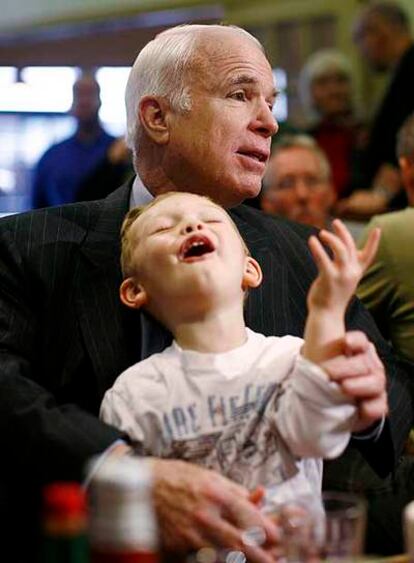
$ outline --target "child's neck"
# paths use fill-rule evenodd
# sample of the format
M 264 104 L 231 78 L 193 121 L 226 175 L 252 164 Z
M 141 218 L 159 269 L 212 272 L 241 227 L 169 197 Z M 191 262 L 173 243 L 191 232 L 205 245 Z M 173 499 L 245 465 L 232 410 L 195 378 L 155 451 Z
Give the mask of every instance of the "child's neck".
M 171 329 L 175 339 L 181 348 L 207 353 L 222 353 L 238 347 L 245 343 L 246 339 L 246 329 L 243 316 L 243 310 L 237 309 L 230 311 L 223 311 L 206 314 L 203 318 L 193 319 L 195 320 L 178 322 Z

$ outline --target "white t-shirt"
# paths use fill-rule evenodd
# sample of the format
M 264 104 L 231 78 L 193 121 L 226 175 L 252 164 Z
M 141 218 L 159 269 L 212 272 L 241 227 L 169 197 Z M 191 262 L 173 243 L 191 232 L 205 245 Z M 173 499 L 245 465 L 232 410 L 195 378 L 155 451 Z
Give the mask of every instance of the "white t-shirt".
M 348 442 L 356 411 L 355 405 L 319 367 L 303 358 L 299 352 L 304 340 L 293 336 L 267 337 L 247 329 L 247 340 L 242 346 L 221 354 L 202 353 L 181 349 L 176 342 L 162 352 L 132 366 L 118 377 L 113 387 L 106 392 L 100 414 L 102 419 L 126 432 L 144 455 L 187 460 L 215 470 L 250 489 L 260 485 L 266 487 L 268 500 L 277 504 L 301 497 L 320 498 L 322 471 L 322 458 L 333 458 L 341 454 Z

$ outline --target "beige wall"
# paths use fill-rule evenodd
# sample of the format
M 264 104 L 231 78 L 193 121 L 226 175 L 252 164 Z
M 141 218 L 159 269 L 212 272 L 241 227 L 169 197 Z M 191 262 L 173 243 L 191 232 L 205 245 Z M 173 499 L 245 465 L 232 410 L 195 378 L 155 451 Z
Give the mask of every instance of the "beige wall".
M 62 22 L 101 17 L 112 15 L 119 15 L 137 12 L 172 8 L 176 8 L 185 5 L 198 5 L 206 3 L 201 0 L 0 0 L 1 17 L 0 22 L 0 30 L 10 31 L 10 29 L 58 22 Z
M 375 79 L 367 70 L 352 43 L 350 33 L 351 24 L 361 4 L 360 0 L 256 0 L 222 0 L 227 21 L 247 27 L 263 41 L 273 65 L 280 65 L 289 69 L 290 77 L 291 94 L 295 108 L 296 85 L 295 81 L 299 70 L 309 54 L 320 47 L 334 46 L 340 49 L 350 58 L 354 68 L 357 98 L 365 100 L 365 106 L 360 104 L 362 111 L 375 107 L 375 101 L 380 98 L 382 82 Z M 129 14 L 189 6 L 201 6 L 206 3 L 200 0 L 0 0 L 0 7 L 2 15 L 0 19 L 0 30 L 9 31 L 15 29 L 45 24 L 82 21 L 91 18 L 110 18 Z M 116 43 L 108 40 L 107 52 L 97 41 L 95 48 L 97 64 L 102 64 L 102 58 L 113 57 L 112 65 L 126 57 L 122 52 L 115 53 L 115 48 L 126 51 L 128 42 L 123 43 L 119 35 Z M 411 15 L 414 23 L 414 0 L 398 0 Z M 51 48 L 45 43 L 45 57 L 50 56 Z M 141 30 L 142 40 L 146 40 L 145 30 Z M 133 36 L 128 44 L 136 45 Z M 212 0 L 209 4 L 219 4 L 220 2 Z M 18 64 L 25 63 L 19 58 Z M 70 53 L 74 54 L 74 49 L 69 49 Z M 128 54 L 127 60 L 134 58 Z M 130 34 L 137 34 L 133 29 Z M 95 54 L 91 53 L 92 62 Z M 24 56 L 20 50 L 20 58 Z M 0 62 L 4 64 L 0 56 Z
M 108 14 L 120 15 L 124 12 L 136 12 L 179 7 L 186 5 L 195 5 L 220 3 L 227 6 L 229 15 L 240 21 L 264 21 L 268 19 L 279 19 L 294 16 L 301 17 L 306 14 L 320 12 L 333 11 L 341 15 L 340 41 L 346 41 L 347 24 L 350 17 L 361 2 L 357 0 L 336 0 L 328 2 L 324 0 L 225 0 L 221 2 L 193 0 L 12 0 L 0 0 L 1 17 L 0 22 L 0 30 L 10 30 L 10 28 L 45 23 L 93 17 L 102 17 Z M 411 15 L 414 22 L 414 2 L 410 0 L 397 0 Z

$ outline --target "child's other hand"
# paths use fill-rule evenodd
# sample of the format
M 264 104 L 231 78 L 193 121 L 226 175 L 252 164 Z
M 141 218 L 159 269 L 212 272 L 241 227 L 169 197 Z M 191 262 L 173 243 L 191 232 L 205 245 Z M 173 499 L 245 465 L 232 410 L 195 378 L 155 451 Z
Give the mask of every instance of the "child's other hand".
M 311 236 L 309 240 L 309 247 L 318 268 L 319 273 L 311 287 L 308 296 L 308 306 L 317 309 L 333 309 L 337 306 L 341 308 L 350 300 L 362 276 L 374 259 L 378 247 L 380 236 L 380 229 L 376 228 L 371 231 L 364 247 L 359 251 L 350 233 L 341 220 L 335 219 L 332 224 L 334 233 L 323 229 L 319 234 L 319 239 L 332 250 L 333 257 L 330 257 L 316 236 Z

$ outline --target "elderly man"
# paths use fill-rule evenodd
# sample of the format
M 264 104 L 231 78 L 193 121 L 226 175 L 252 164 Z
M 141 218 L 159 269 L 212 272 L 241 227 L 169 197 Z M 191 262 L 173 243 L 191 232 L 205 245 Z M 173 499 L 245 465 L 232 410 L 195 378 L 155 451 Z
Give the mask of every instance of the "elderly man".
M 330 213 L 336 198 L 331 179 L 331 173 L 329 163 L 325 155 L 312 138 L 306 135 L 286 135 L 279 140 L 269 161 L 264 179 L 264 185 L 261 195 L 260 204 L 263 211 L 270 214 L 279 215 L 288 219 L 319 228 L 330 228 Z
M 208 195 L 229 207 L 253 255 L 261 262 L 265 281 L 259 291 L 252 292 L 246 304 L 246 324 L 266 334 L 302 334 L 306 312 L 306 292 L 316 273 L 306 246 L 307 230 L 298 225 L 287 225 L 239 203 L 258 194 L 270 150 L 270 137 L 278 129 L 272 113 L 275 94 L 271 68 L 258 42 L 242 29 L 218 26 L 185 26 L 162 33 L 141 51 L 132 69 L 126 92 L 129 141 L 133 149 L 137 176 L 132 186 L 127 184 L 102 201 L 69 205 L 2 219 L 0 233 L 0 332 L 1 336 L 0 417 L 5 454 L 2 466 L 2 507 L 7 527 L 3 536 L 2 553 L 11 537 L 24 537 L 18 549 L 28 547 L 34 530 L 33 517 L 42 484 L 57 479 L 82 479 L 85 462 L 93 454 L 122 455 L 128 452 L 128 437 L 98 420 L 96 412 L 104 393 L 122 370 L 132 363 L 164 347 L 171 337 L 144 314 L 131 314 L 120 305 L 119 228 L 127 209 L 167 190 L 188 190 Z M 250 562 L 267 563 L 271 559 L 265 548 L 243 544 L 243 530 L 250 525 L 262 526 L 270 543 L 276 539 L 273 526 L 249 500 L 248 491 L 207 470 L 176 460 L 154 460 L 154 500 L 165 549 L 182 551 L 212 544 L 244 549 Z M 387 411 L 384 369 L 368 340 L 360 333 L 348 333 L 343 353 L 353 355 L 352 372 L 344 391 L 356 398 L 366 429 L 355 441 L 373 465 L 384 474 L 392 469 L 411 424 L 412 413 L 406 373 L 399 367 L 356 299 L 348 311 L 348 328 L 364 330 L 376 345 L 391 380 L 389 399 L 392 416 L 382 424 L 371 426 Z

